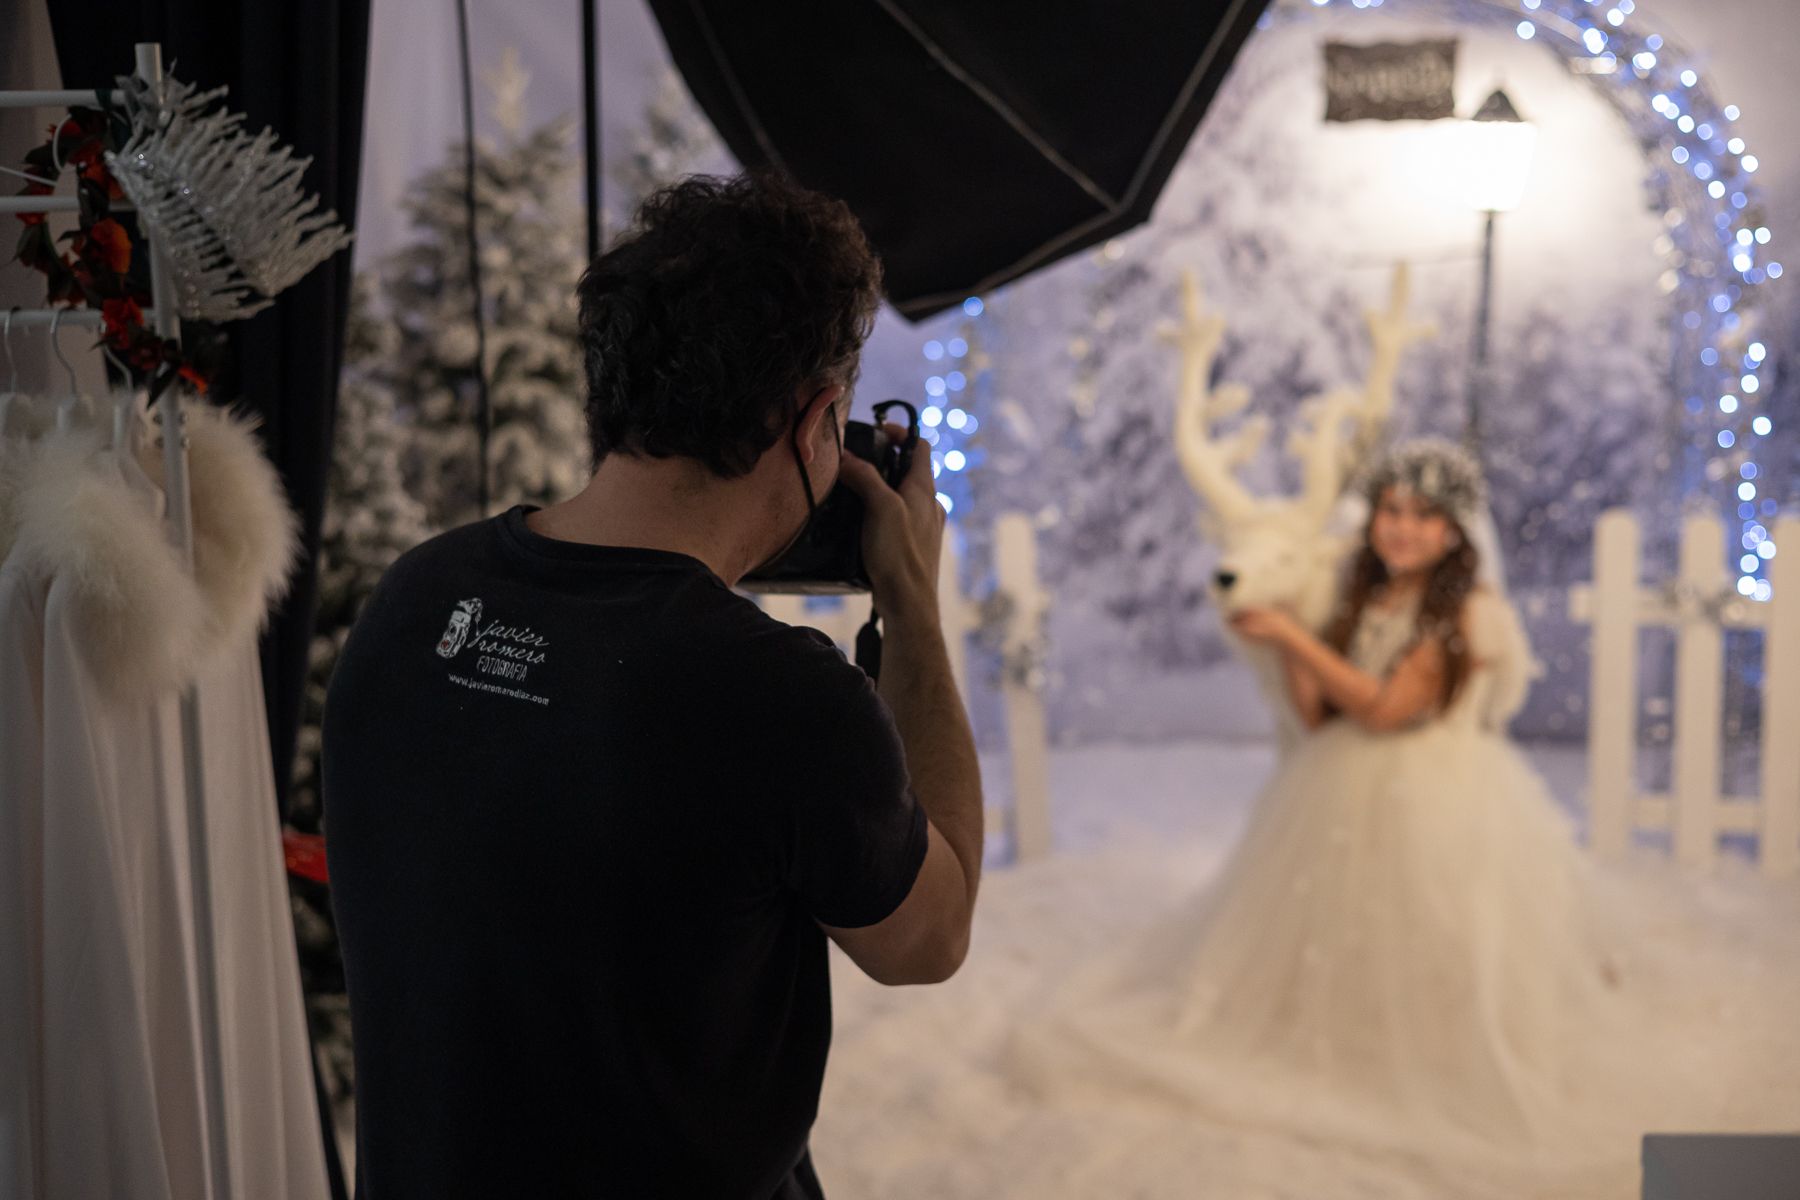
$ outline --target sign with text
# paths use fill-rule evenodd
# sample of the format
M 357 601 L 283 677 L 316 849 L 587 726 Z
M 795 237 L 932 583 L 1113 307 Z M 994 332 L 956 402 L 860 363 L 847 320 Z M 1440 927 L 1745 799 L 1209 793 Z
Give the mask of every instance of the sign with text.
M 1406 43 L 1381 43 L 1360 45 L 1328 41 L 1324 47 L 1325 75 L 1327 100 L 1325 120 L 1332 123 L 1371 120 L 1434 120 L 1452 117 L 1457 39 L 1435 39 Z

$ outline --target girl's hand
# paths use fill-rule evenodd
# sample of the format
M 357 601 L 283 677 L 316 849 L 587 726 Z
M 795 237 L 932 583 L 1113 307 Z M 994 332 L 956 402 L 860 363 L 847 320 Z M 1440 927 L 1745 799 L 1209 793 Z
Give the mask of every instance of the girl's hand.
M 1248 608 L 1231 617 L 1231 624 L 1238 635 L 1253 643 L 1277 645 L 1290 641 L 1299 628 L 1297 622 L 1288 614 L 1277 609 L 1267 608 Z

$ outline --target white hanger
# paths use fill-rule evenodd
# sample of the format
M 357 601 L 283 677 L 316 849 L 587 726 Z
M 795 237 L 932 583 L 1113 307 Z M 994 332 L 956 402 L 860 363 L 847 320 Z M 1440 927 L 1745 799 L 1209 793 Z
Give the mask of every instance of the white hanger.
M 63 352 L 58 335 L 60 320 L 67 310 L 58 308 L 52 316 L 50 332 L 51 347 L 56 358 L 63 366 L 68 375 L 69 392 L 58 399 L 55 410 L 55 429 L 57 433 L 66 433 L 73 427 L 77 408 L 85 398 L 79 393 L 79 382 L 75 369 Z
M 7 389 L 0 393 L 0 439 L 5 437 L 10 409 L 18 388 L 18 373 L 11 342 L 13 317 L 16 307 L 7 310 L 4 319 L 4 350 L 10 377 Z
M 131 427 L 136 411 L 137 392 L 132 385 L 130 372 L 103 341 L 101 348 L 104 356 L 118 371 L 123 381 L 113 389 L 111 397 L 111 448 L 115 450 L 129 450 Z

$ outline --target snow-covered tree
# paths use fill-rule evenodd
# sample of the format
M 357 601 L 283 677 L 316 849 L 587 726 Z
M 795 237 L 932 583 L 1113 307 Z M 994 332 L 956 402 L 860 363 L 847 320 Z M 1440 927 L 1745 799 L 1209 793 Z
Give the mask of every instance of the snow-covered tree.
M 706 117 L 692 100 L 677 73 L 666 67 L 659 75 L 653 92 L 645 105 L 641 122 L 630 138 L 625 151 L 611 162 L 607 176 L 613 187 L 606 201 L 616 226 L 624 224 L 649 194 L 688 175 L 731 171 L 731 158 Z
M 305 705 L 298 742 L 291 806 L 300 815 L 317 812 L 319 729 L 325 691 L 343 642 L 361 607 L 383 573 L 399 555 L 435 532 L 420 501 L 408 490 L 400 464 L 411 432 L 399 422 L 394 395 L 385 383 L 382 368 L 392 350 L 393 328 L 372 310 L 372 282 L 365 273 L 354 281 L 337 409 L 332 460 L 318 556 L 318 596 Z
M 476 139 L 475 217 L 486 328 L 486 363 L 491 435 L 487 462 L 490 514 L 520 502 L 546 504 L 567 497 L 583 485 L 589 460 L 581 398 L 583 390 L 574 288 L 585 263 L 572 122 L 565 117 L 524 133 L 516 97 L 524 79 L 515 62 L 495 77 L 501 140 Z M 411 430 L 403 461 L 409 490 L 423 502 L 431 524 L 444 529 L 479 518 L 481 465 L 476 373 L 477 335 L 470 278 L 463 146 L 452 146 L 443 163 L 416 180 L 404 201 L 418 238 L 379 265 L 381 298 L 394 330 L 394 350 L 381 372 Z

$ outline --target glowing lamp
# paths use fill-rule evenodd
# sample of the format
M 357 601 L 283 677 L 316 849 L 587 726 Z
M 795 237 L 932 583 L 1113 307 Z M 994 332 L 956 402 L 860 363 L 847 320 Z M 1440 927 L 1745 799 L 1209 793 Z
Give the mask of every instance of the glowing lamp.
M 1503 90 L 1494 90 L 1470 120 L 1463 122 L 1461 140 L 1464 147 L 1463 191 L 1471 207 L 1483 212 L 1509 212 L 1519 207 L 1529 176 L 1537 128 L 1523 119 Z

